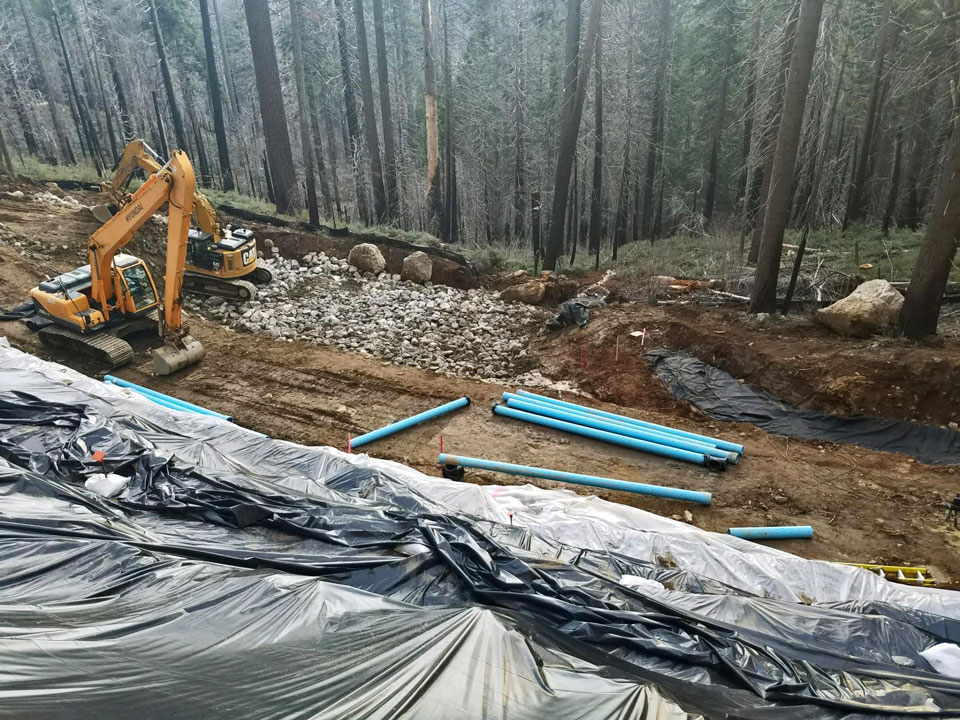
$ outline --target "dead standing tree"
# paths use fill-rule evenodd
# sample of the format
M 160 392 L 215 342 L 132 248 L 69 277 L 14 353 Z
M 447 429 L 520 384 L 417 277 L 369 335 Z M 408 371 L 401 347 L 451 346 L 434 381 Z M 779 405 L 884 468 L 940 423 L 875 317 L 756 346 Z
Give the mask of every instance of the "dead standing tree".
M 770 179 L 761 244 L 749 312 L 774 312 L 784 232 L 788 218 L 790 199 L 806 101 L 824 0 L 803 0 L 801 6 L 784 96 L 784 103 Z
M 427 185 L 427 218 L 426 229 L 434 235 L 440 235 L 442 212 L 442 203 L 439 166 L 439 136 L 436 85 L 436 73 L 433 49 L 432 9 L 431 0 L 421 0 L 421 14 L 423 37 L 424 67 L 424 91 L 426 135 Z
M 582 111 L 591 64 L 589 60 L 580 62 L 581 51 L 579 42 L 580 26 L 580 0 L 569 0 L 568 7 L 567 50 L 566 57 L 564 99 L 561 111 L 561 127 L 553 204 L 543 270 L 554 271 L 563 248 L 564 221 Z M 583 57 L 590 58 L 594 55 L 602 8 L 603 0 L 593 0 L 590 16 L 582 50 Z
M 907 337 L 916 338 L 936 334 L 939 313 L 960 234 L 960 117 L 954 123 L 949 154 L 944 162 L 935 196 L 933 210 L 906 294 L 906 298 L 899 319 L 899 331 Z M 955 86 L 960 92 L 960 82 Z
M 278 213 L 288 213 L 294 208 L 295 177 L 292 153 L 277 61 L 268 4 L 257 0 L 244 0 L 244 7 L 252 52 L 254 71 L 258 96 L 271 183 L 276 207 Z

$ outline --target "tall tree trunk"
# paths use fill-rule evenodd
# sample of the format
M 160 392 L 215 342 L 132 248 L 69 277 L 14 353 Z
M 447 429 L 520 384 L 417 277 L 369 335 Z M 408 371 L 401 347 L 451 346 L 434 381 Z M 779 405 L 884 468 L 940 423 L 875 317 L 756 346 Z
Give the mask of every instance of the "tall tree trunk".
M 899 224 L 908 227 L 912 230 L 916 230 L 922 221 L 923 209 L 921 198 L 922 191 L 920 186 L 922 181 L 923 169 L 927 154 L 929 144 L 930 124 L 930 114 L 926 113 L 924 119 L 915 130 L 913 141 L 911 145 L 912 151 L 908 153 L 910 158 L 906 180 L 907 193 L 903 206 Z
M 228 90 L 228 96 L 234 115 L 237 115 L 240 111 L 240 107 L 239 98 L 236 89 L 229 59 L 228 46 L 224 30 L 224 25 L 221 19 L 218 6 L 219 0 L 210 0 L 213 8 L 215 22 L 217 27 L 221 59 L 225 78 Z
M 559 120 L 561 138 L 559 142 L 556 181 L 553 198 L 553 206 L 548 233 L 544 269 L 553 271 L 563 248 L 562 243 L 565 229 L 567 204 L 569 200 L 569 178 L 576 151 L 574 138 L 572 148 L 565 146 L 570 142 L 565 128 L 570 124 L 576 95 L 580 48 L 580 40 L 582 21 L 582 0 L 567 0 L 567 11 L 565 23 L 565 48 L 561 90 L 562 98 Z M 554 231 L 559 225 L 559 232 Z
M 370 224 L 370 218 L 366 200 L 363 176 L 360 166 L 359 128 L 352 74 L 350 67 L 350 59 L 347 37 L 346 19 L 342 0 L 334 0 L 337 19 L 337 36 L 343 86 L 343 91 L 349 143 L 349 148 L 355 183 L 355 190 L 358 213 L 364 224 Z
M 524 100 L 525 96 L 523 71 L 524 67 L 524 2 L 520 0 L 517 7 L 518 20 L 517 27 L 514 92 L 515 155 L 514 172 L 514 235 L 521 240 L 525 239 L 526 203 L 526 182 L 524 160 L 524 135 L 525 107 Z
M 179 148 L 186 151 L 189 147 L 187 141 L 181 114 L 174 89 L 172 77 L 168 62 L 157 14 L 156 0 L 150 0 L 150 21 L 159 59 L 163 82 L 174 127 L 176 138 Z M 254 56 L 257 52 L 256 46 L 254 47 Z
M 116 60 L 112 53 L 107 53 L 107 58 L 111 73 L 111 76 L 118 104 L 122 137 L 124 144 L 135 138 L 136 134 L 131 114 L 126 100 L 126 96 Z
M 541 195 L 539 190 L 531 191 L 531 232 L 534 266 L 534 274 L 537 274 L 540 260 L 542 253 L 541 235 L 542 231 L 541 210 Z
M 108 136 L 111 148 L 113 163 L 117 162 L 122 151 L 119 146 L 116 139 L 116 132 L 113 120 L 113 114 L 111 104 L 108 99 L 103 79 L 103 74 L 98 52 L 91 48 L 84 41 L 84 52 L 92 58 L 93 73 L 98 90 L 106 122 Z M 83 6 L 88 25 L 92 26 L 90 10 L 87 0 L 83 0 Z M 97 38 L 91 26 L 92 44 L 97 46 Z M 79 16 L 75 11 L 78 21 L 78 29 L 80 25 Z M 86 36 L 84 32 L 81 36 L 84 40 Z
M 70 164 L 76 163 L 76 158 L 69 141 L 69 137 L 63 124 L 57 104 L 57 98 L 50 82 L 47 67 L 44 59 L 48 54 L 40 52 L 31 18 L 32 14 L 28 10 L 24 0 L 19 0 L 19 4 L 26 28 L 41 91 L 47 100 L 48 107 L 59 147 L 63 157 Z M 52 158 L 57 163 L 57 158 L 55 154 Z
M 892 0 L 884 0 L 882 12 L 881 32 L 878 36 L 869 103 L 861 148 L 850 196 L 850 208 L 847 214 L 850 222 L 857 222 L 863 215 L 866 203 L 866 186 L 869 181 L 870 160 L 873 153 L 875 133 L 878 126 L 878 118 L 880 109 L 884 75 L 885 57 L 890 45 L 895 25 L 892 20 Z
M 16 111 L 26 146 L 28 154 L 39 157 L 40 151 L 37 139 L 33 129 L 31 121 L 19 89 L 19 85 L 12 68 L 8 61 L 4 57 L 4 65 L 9 81 L 9 87 L 12 94 Z
M 443 235 L 444 240 L 449 243 L 456 243 L 459 239 L 459 210 L 456 159 L 454 104 L 452 86 L 452 70 L 449 49 L 447 7 L 445 0 L 443 4 L 444 88 L 446 105 L 445 110 L 445 166 L 444 221 L 445 231 Z
M 823 176 L 823 167 L 831 147 L 834 123 L 839 103 L 840 94 L 850 46 L 848 41 L 844 46 L 841 56 L 837 80 L 829 104 L 818 162 L 816 174 L 817 180 L 814 186 L 815 199 L 814 207 L 809 221 L 813 222 L 822 212 L 826 195 L 821 188 L 820 181 Z
M 794 172 L 811 72 L 824 0 L 802 0 L 801 8 L 784 97 L 784 104 L 778 135 L 767 200 L 763 232 L 753 291 L 751 297 L 750 312 L 775 312 L 777 285 L 784 232 L 787 220 Z
M 603 94 L 602 71 L 602 39 L 598 37 L 594 60 L 595 65 L 594 128 L 595 135 L 590 207 L 589 240 L 589 251 L 595 254 L 598 268 L 599 262 L 599 251 L 601 238 L 603 145 Z
M 562 108 L 560 136 L 554 195 L 549 234 L 544 262 L 544 270 L 554 271 L 563 248 L 563 232 L 565 208 L 575 156 L 583 105 L 591 66 L 589 59 L 594 55 L 603 2 L 599 0 L 593 0 L 582 52 L 585 62 L 580 62 L 579 30 L 580 20 L 580 0 L 568 0 L 567 63 L 565 70 L 564 102 Z M 575 28 L 570 26 L 571 21 L 577 24 Z
M 899 316 L 898 330 L 908 337 L 918 338 L 936 333 L 940 309 L 960 234 L 960 122 L 955 121 L 951 140 L 951 148 L 942 168 L 934 200 L 933 211 L 927 226 L 924 242 L 920 249 L 906 294 L 906 298 Z
M 631 181 L 632 131 L 628 120 L 622 167 L 622 172 L 613 235 L 612 260 L 616 261 L 618 257 L 618 248 L 625 243 L 628 223 L 630 188 Z
M 157 125 L 159 151 L 162 157 L 166 159 L 170 157 L 170 152 L 165 133 L 157 92 L 151 91 L 156 123 Z
M 301 15 L 300 0 L 290 0 L 292 51 L 297 94 L 299 124 L 301 140 L 301 148 L 304 166 L 306 194 L 309 222 L 315 225 L 319 224 L 319 212 L 313 166 L 313 158 L 307 97 L 302 46 Z
M 336 204 L 336 214 L 334 210 L 334 204 L 328 180 L 328 171 L 325 159 L 325 153 L 322 138 L 323 134 L 318 106 L 316 83 L 317 73 L 311 73 L 311 81 L 306 85 L 309 107 L 311 132 L 317 168 L 317 172 L 325 214 L 336 225 L 337 214 L 342 215 L 342 210 L 339 206 L 339 197 Z
M 222 102 L 213 44 L 212 30 L 207 0 L 199 0 L 201 19 L 206 61 L 207 83 L 211 103 L 223 190 L 231 191 L 235 187 L 230 160 L 230 153 L 227 141 L 223 112 Z
M 251 44 L 255 76 L 267 156 L 273 188 L 277 213 L 288 213 L 294 208 L 295 177 L 291 145 L 287 129 L 287 122 L 281 90 L 281 83 L 277 61 L 268 4 L 259 0 L 244 0 L 244 7 Z
M 421 14 L 423 37 L 424 65 L 424 92 L 426 127 L 427 191 L 427 231 L 439 236 L 442 211 L 442 205 L 439 168 L 439 139 L 436 88 L 436 75 L 433 51 L 432 26 L 432 13 L 431 0 L 421 0 Z
M 353 5 L 357 43 L 358 62 L 360 71 L 365 134 L 367 149 L 370 156 L 373 193 L 375 214 L 379 223 L 385 223 L 389 218 L 388 206 L 383 175 L 383 170 L 373 92 L 363 8 L 363 0 L 353 0 Z
M 102 174 L 104 162 L 96 131 L 94 129 L 85 103 L 77 85 L 63 36 L 58 13 L 54 11 L 53 16 L 55 28 L 69 84 L 80 121 L 80 127 L 87 140 L 98 175 Z
M 708 157 L 708 169 L 705 187 L 703 215 L 704 219 L 704 230 L 708 228 L 712 220 L 717 191 L 719 166 L 719 157 L 725 118 L 730 74 L 733 61 L 734 42 L 736 34 L 735 29 L 735 18 L 731 4 L 724 2 L 724 8 L 726 35 L 721 63 L 721 76 L 716 101 L 716 112 Z
M 197 154 L 199 169 L 199 173 L 197 177 L 197 186 L 212 186 L 212 175 L 211 168 L 203 141 L 199 125 L 195 122 L 191 122 L 194 134 L 194 140 L 197 150 Z
M 774 81 L 773 95 L 760 137 L 759 144 L 760 155 L 758 164 L 755 170 L 755 183 L 760 192 L 756 197 L 756 205 L 751 212 L 751 225 L 753 232 L 750 250 L 748 254 L 748 262 L 757 263 L 766 211 L 766 201 L 769 193 L 775 147 L 781 122 L 788 74 L 795 41 L 797 24 L 802 0 L 795 0 L 792 6 L 784 27 L 779 68 Z
M 0 124 L 0 171 L 9 176 L 14 176 L 14 171 L 13 164 L 9 152 L 2 128 Z
M 643 185 L 641 228 L 641 238 L 653 241 L 658 234 L 658 223 L 655 216 L 659 214 L 660 201 L 658 197 L 663 191 L 656 193 L 658 170 L 663 167 L 666 90 L 666 76 L 669 57 L 669 41 L 671 21 L 671 0 L 660 0 L 657 63 L 651 108 L 650 134 Z
M 387 196 L 389 220 L 396 222 L 401 217 L 397 173 L 397 158 L 395 144 L 395 136 L 390 89 L 382 0 L 373 0 L 373 10 L 375 37 L 377 56 L 377 68 L 382 127 L 384 157 L 383 170 Z
M 882 224 L 882 231 L 884 235 L 888 234 L 896 210 L 901 171 L 902 157 L 902 127 L 898 127 L 896 135 L 894 158 L 889 190 L 886 203 Z
M 748 183 L 752 176 L 750 170 L 750 158 L 754 119 L 756 108 L 756 92 L 759 58 L 759 49 L 762 14 L 760 10 L 760 0 L 757 0 L 754 10 L 751 45 L 747 63 L 745 108 L 742 147 L 741 155 L 742 159 L 742 166 L 738 175 L 738 182 L 736 196 L 737 203 L 743 215 L 743 227 L 746 227 L 746 211 L 748 206 L 747 189 Z

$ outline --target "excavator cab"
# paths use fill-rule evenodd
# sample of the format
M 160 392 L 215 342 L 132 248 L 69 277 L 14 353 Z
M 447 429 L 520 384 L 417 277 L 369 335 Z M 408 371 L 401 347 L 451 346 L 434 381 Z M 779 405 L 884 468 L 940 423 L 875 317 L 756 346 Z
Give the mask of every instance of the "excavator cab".
M 159 298 L 157 289 L 149 270 L 142 260 L 131 255 L 119 254 L 114 257 L 110 282 L 114 289 L 114 303 L 109 305 L 105 314 L 101 305 L 93 298 L 90 265 L 85 265 L 41 283 L 29 293 L 41 313 L 56 324 L 84 333 L 93 332 L 100 329 L 106 322 L 109 312 L 113 312 L 126 319 L 148 315 L 159 307 Z

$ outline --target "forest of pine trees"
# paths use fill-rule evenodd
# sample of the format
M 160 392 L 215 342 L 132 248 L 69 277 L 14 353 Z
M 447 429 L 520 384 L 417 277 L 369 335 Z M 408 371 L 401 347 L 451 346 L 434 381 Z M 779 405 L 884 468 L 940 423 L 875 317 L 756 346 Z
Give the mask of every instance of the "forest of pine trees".
M 676 234 L 734 233 L 757 270 L 751 310 L 774 310 L 785 230 L 907 227 L 925 233 L 901 322 L 901 330 L 914 336 L 932 332 L 957 245 L 960 204 L 960 0 L 432 0 L 2 0 L 0 19 L 0 166 L 13 173 L 29 158 L 53 165 L 83 164 L 107 173 L 128 139 L 143 136 L 162 156 L 181 146 L 195 162 L 201 185 L 269 200 L 280 213 L 303 213 L 312 222 L 378 224 L 427 231 L 451 243 L 524 247 L 544 269 L 558 269 L 576 250 L 609 259 L 627 241 L 667 242 Z

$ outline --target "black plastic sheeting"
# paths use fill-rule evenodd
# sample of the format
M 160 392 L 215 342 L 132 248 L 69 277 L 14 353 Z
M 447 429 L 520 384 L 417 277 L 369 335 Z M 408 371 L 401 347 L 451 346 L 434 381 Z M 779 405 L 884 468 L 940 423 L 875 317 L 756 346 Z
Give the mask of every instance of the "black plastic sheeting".
M 908 421 L 891 420 L 877 417 L 843 417 L 819 411 L 798 409 L 770 395 L 752 388 L 723 371 L 687 354 L 667 351 L 656 351 L 645 355 L 652 363 L 658 376 L 675 397 L 687 401 L 712 418 L 723 421 L 751 423 L 772 434 L 831 442 L 855 444 L 869 449 L 906 454 L 928 464 L 945 465 L 960 463 L 960 432 Z
M 960 621 L 874 602 L 867 608 L 815 607 L 750 596 L 708 578 L 615 553 L 558 545 L 525 528 L 450 512 L 410 486 L 384 462 L 381 469 L 321 458 L 317 450 L 254 436 L 242 428 L 206 418 L 209 438 L 190 437 L 188 421 L 179 434 L 143 412 L 131 416 L 118 403 L 91 397 L 68 380 L 44 382 L 29 370 L 0 368 L 0 717 L 5 718 L 571 718 L 866 718 L 878 714 L 960 716 L 960 681 L 936 674 L 919 653 L 930 645 L 960 637 Z M 104 470 L 130 477 L 126 490 L 111 500 L 86 491 L 85 477 Z M 617 582 L 625 575 L 645 577 L 671 589 L 658 592 L 635 591 Z M 95 449 L 106 453 L 102 463 L 90 458 Z M 244 463 L 229 453 L 243 447 Z

